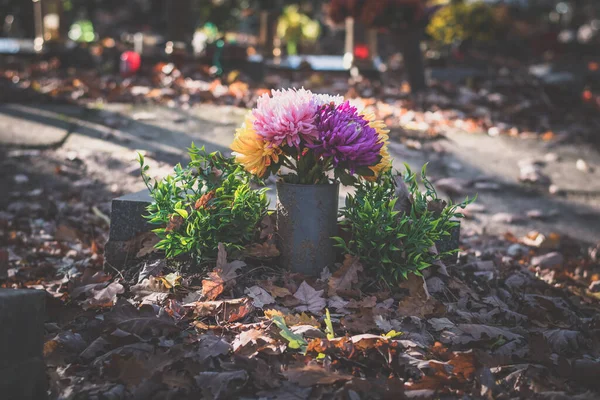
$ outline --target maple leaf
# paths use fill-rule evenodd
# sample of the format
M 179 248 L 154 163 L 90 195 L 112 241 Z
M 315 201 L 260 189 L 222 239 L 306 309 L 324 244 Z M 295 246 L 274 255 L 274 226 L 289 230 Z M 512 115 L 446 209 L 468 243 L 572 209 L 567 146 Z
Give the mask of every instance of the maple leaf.
M 267 304 L 271 304 L 275 302 L 275 299 L 264 290 L 260 287 L 256 285 L 245 289 L 245 294 L 246 294 L 253 299 L 253 305 L 258 308 L 263 308 Z
M 335 272 L 333 274 L 329 279 L 328 286 L 329 286 L 328 295 L 335 295 L 339 291 L 350 290 L 353 283 L 358 283 L 358 273 L 364 271 L 359 259 L 346 254 L 342 267 Z
M 295 298 L 301 301 L 301 305 L 297 306 L 295 310 L 302 311 L 307 311 L 311 312 L 315 314 L 320 314 L 326 305 L 326 302 L 322 295 L 324 291 L 322 290 L 317 291 L 309 285 L 304 280 L 294 295 Z
M 219 243 L 218 248 L 217 264 L 214 270 L 208 274 L 208 279 L 202 280 L 202 285 L 203 297 L 208 300 L 214 300 L 224 291 L 226 286 L 235 284 L 235 279 L 238 275 L 237 270 L 247 265 L 242 261 L 237 260 L 227 264 L 227 253 L 222 243 Z

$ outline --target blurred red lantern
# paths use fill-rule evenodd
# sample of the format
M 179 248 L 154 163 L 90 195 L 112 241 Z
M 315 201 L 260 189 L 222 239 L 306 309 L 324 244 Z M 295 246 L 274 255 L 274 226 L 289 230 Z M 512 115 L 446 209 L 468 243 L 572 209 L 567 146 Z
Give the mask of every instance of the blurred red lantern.
M 127 77 L 135 75 L 139 71 L 141 64 L 141 58 L 139 54 L 133 51 L 127 51 L 121 54 L 120 61 L 120 72 L 123 77 Z
M 370 54 L 369 49 L 367 45 L 359 44 L 357 44 L 354 48 L 354 55 L 357 59 L 361 59 L 363 60 L 368 58 Z

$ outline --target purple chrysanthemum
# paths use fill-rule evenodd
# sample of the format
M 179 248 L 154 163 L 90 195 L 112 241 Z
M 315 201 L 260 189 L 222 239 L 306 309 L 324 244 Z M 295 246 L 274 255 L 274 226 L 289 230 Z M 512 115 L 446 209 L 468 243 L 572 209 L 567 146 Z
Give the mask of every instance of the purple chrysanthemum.
M 358 114 L 356 107 L 351 106 L 347 101 L 339 105 L 331 104 L 320 107 L 317 114 L 316 125 L 320 137 L 313 145 L 309 145 L 318 156 L 331 157 L 335 168 L 341 164 L 353 173 L 359 167 L 376 165 L 380 158 L 380 150 L 383 145 L 375 129 L 369 126 L 369 122 Z

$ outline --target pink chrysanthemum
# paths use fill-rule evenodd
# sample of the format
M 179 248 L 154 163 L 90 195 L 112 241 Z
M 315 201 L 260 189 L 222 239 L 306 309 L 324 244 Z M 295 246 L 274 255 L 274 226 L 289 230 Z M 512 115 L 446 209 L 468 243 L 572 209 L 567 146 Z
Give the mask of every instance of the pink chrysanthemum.
M 273 146 L 279 146 L 283 144 L 298 147 L 302 139 L 310 142 L 319 136 L 315 124 L 315 117 L 318 106 L 311 92 L 303 89 L 272 90 L 272 97 L 265 93 L 257 100 L 257 106 L 253 111 L 255 131 Z

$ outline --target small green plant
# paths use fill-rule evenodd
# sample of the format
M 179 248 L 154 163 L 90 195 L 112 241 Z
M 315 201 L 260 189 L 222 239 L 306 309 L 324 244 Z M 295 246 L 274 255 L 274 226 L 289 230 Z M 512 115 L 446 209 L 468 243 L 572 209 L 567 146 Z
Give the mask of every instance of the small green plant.
M 422 270 L 430 266 L 439 258 L 455 252 L 455 250 L 436 255 L 431 249 L 435 242 L 450 235 L 451 230 L 459 224 L 455 219 L 464 217 L 457 208 L 463 208 L 474 200 L 466 199 L 463 203 L 452 205 L 439 198 L 433 186 L 426 177 L 426 164 L 421 171 L 422 181 L 426 192 L 420 191 L 416 175 L 406 165 L 406 174 L 402 177 L 408 189 L 407 209 L 401 210 L 397 207 L 396 186 L 395 177 L 391 171 L 385 174 L 377 182 L 360 181 L 355 185 L 356 193 L 347 197 L 345 206 L 340 212 L 342 229 L 346 235 L 333 238 L 346 253 L 359 257 L 364 266 L 376 274 L 377 278 L 391 284 L 395 283 L 402 277 L 406 279 L 409 273 L 420 275 Z
M 216 259 L 219 243 L 223 243 L 227 251 L 240 250 L 255 239 L 260 222 L 267 213 L 268 203 L 265 189 L 255 190 L 251 188 L 252 176 L 230 158 L 225 157 L 217 152 L 208 154 L 203 148 L 199 148 L 192 144 L 188 151 L 191 160 L 185 169 L 179 164 L 174 167 L 174 174 L 153 183 L 147 173 L 149 166 L 144 164 L 144 157 L 139 153 L 142 177 L 154 201 L 147 207 L 149 223 L 161 226 L 153 230 L 160 239 L 155 248 L 165 250 L 167 258 L 173 258 L 185 253 L 198 262 Z

